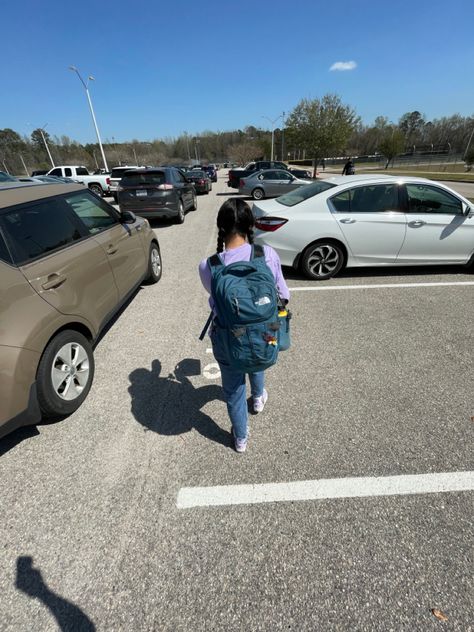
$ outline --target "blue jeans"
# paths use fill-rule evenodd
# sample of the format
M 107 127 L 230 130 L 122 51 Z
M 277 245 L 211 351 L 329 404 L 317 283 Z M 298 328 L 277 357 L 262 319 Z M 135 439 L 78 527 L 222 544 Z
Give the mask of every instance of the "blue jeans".
M 221 349 L 211 331 L 211 338 L 214 355 L 219 365 L 222 379 L 222 385 L 229 415 L 232 425 L 235 437 L 242 439 L 247 437 L 248 431 L 248 413 L 246 393 L 246 374 L 232 368 L 228 363 L 225 357 L 225 352 Z M 252 397 L 258 397 L 262 396 L 264 387 L 264 371 L 249 374 L 249 378 Z

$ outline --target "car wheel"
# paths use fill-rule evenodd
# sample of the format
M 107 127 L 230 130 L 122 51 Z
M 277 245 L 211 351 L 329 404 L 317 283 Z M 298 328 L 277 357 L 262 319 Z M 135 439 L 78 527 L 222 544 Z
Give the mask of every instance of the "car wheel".
M 152 243 L 150 247 L 148 265 L 148 275 L 146 278 L 146 282 L 152 284 L 157 283 L 161 279 L 162 273 L 162 260 L 160 251 L 159 247 L 156 243 Z
M 100 185 L 96 184 L 91 184 L 89 187 L 90 190 L 97 195 L 97 196 L 102 197 L 102 189 Z
M 39 363 L 37 374 L 37 390 L 39 406 L 43 414 L 47 417 L 61 417 L 72 413 L 77 410 L 86 398 L 92 384 L 95 367 L 92 346 L 85 336 L 75 330 L 65 330 L 56 335 L 48 344 Z
M 264 190 L 261 188 L 256 188 L 252 190 L 251 194 L 252 198 L 256 200 L 260 200 L 264 198 L 265 197 Z
M 331 278 L 339 272 L 344 265 L 344 254 L 342 248 L 334 242 L 322 240 L 311 245 L 304 251 L 301 264 L 303 273 L 309 278 L 315 280 L 322 280 Z
M 197 198 L 196 193 L 193 193 L 192 203 L 190 209 L 192 211 L 198 210 L 197 209 Z
M 176 219 L 176 223 L 180 224 L 184 223 L 185 219 L 185 215 L 184 206 L 182 200 L 179 200 L 178 213 L 178 215 Z

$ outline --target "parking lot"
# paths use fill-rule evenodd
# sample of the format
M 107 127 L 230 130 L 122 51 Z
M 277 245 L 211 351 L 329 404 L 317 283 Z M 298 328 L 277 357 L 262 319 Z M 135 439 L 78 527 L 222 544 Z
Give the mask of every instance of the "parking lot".
M 211 194 L 198 197 L 198 211 L 188 213 L 182 226 L 161 222 L 154 224 L 163 255 L 163 279 L 156 285 L 140 289 L 97 344 L 95 381 L 87 401 L 69 420 L 22 430 L 0 441 L 1 536 L 0 630 L 282 630 L 473 630 L 473 433 L 474 429 L 473 348 L 474 274 L 461 268 L 349 270 L 332 280 L 315 284 L 292 270 L 284 270 L 292 293 L 292 347 L 267 374 L 268 402 L 262 415 L 251 417 L 248 452 L 239 456 L 232 448 L 229 423 L 209 340 L 197 340 L 207 316 L 207 297 L 196 272 L 200 259 L 215 252 L 217 233 L 214 226 L 217 207 L 232 194 L 222 169 Z M 442 623 L 432 612 L 435 608 L 448 619 Z

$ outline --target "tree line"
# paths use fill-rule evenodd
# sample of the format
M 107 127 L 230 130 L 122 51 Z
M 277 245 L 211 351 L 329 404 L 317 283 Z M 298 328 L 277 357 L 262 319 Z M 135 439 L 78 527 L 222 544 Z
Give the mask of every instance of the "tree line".
M 311 160 L 315 166 L 323 159 L 345 156 L 371 156 L 379 154 L 385 156 L 387 166 L 394 157 L 401 154 L 434 153 L 461 154 L 469 165 L 474 162 L 474 143 L 470 143 L 474 129 L 474 115 L 466 116 L 455 114 L 430 121 L 419 111 L 407 112 L 395 123 L 379 115 L 371 125 L 364 124 L 353 107 L 343 103 L 339 95 L 329 94 L 319 99 L 302 99 L 274 132 L 274 158 L 283 161 L 302 159 Z M 149 165 L 201 162 L 232 162 L 243 164 L 251 160 L 269 158 L 271 153 L 271 131 L 250 125 L 243 129 L 219 132 L 205 131 L 194 136 L 185 132 L 174 138 L 157 139 L 147 142 L 136 139 L 120 143 L 107 141 L 103 143 L 109 166 L 130 164 Z M 103 167 L 98 143 L 82 144 L 66 136 L 51 136 L 45 129 L 35 129 L 30 136 L 22 136 L 11 128 L 0 129 L 0 169 L 15 174 L 51 168 L 52 164 L 80 164 L 93 169 Z

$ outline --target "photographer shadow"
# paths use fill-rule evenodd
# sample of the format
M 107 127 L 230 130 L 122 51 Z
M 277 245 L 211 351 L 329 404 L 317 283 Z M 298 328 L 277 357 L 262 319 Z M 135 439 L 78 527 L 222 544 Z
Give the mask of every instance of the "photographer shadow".
M 32 598 L 38 599 L 48 608 L 56 620 L 59 629 L 64 632 L 68 632 L 73 630 L 77 632 L 94 632 L 96 627 L 86 614 L 76 605 L 53 592 L 44 581 L 42 575 L 41 571 L 33 567 L 33 559 L 29 556 L 20 556 L 17 560 L 17 570 L 15 582 L 15 587 L 22 592 Z
M 130 382 L 129 393 L 131 397 L 131 411 L 137 421 L 148 430 L 167 436 L 181 435 L 195 429 L 204 437 L 227 447 L 232 446 L 230 433 L 221 428 L 215 421 L 201 410 L 208 403 L 214 400 L 224 401 L 221 387 L 215 383 L 195 388 L 189 377 L 201 374 L 201 362 L 195 359 L 184 359 L 175 368 L 174 373 L 161 377 L 162 366 L 160 360 L 153 360 L 150 370 L 143 368 L 135 369 L 129 376 Z

